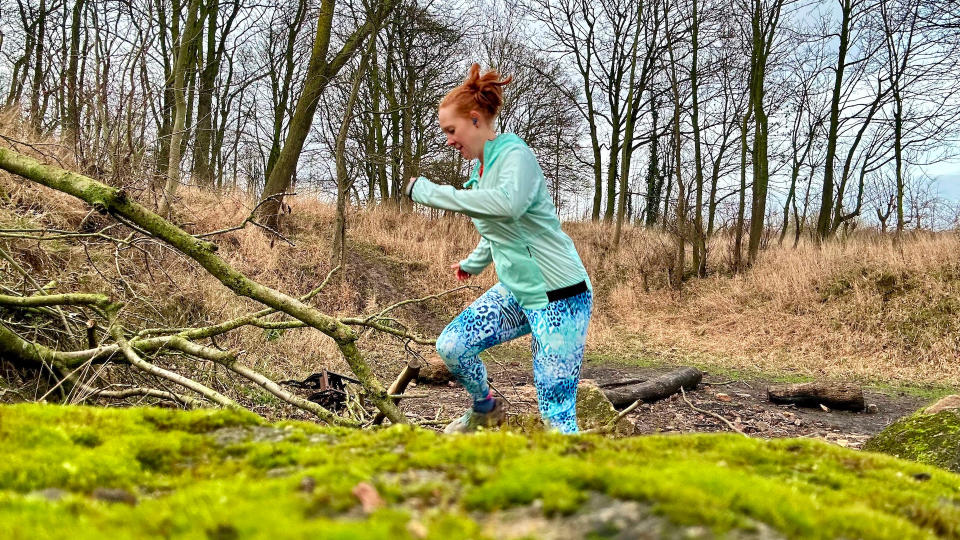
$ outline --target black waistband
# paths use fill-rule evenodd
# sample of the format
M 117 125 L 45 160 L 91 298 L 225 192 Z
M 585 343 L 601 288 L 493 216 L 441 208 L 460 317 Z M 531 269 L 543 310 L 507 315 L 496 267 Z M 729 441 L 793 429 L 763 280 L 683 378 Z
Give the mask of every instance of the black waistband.
M 588 289 L 585 281 L 580 282 L 570 286 L 564 287 L 546 292 L 549 302 L 553 302 L 559 300 L 566 299 L 588 291 Z

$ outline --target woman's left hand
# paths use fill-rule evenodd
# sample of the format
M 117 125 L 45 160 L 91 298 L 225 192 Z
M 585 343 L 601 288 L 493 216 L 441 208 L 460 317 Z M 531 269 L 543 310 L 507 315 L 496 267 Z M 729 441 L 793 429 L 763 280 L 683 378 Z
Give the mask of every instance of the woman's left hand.
M 404 185 L 402 191 L 403 195 L 409 198 L 412 198 L 412 188 L 414 183 L 419 177 L 410 177 Z
M 454 264 L 449 267 L 455 271 L 455 275 L 458 281 L 464 281 L 470 278 L 473 275 L 469 273 L 460 268 L 459 262 Z

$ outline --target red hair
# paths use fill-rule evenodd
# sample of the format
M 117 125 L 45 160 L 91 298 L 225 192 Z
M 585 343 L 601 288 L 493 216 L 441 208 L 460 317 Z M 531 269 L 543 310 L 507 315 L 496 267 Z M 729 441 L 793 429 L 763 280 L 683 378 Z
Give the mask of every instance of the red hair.
M 502 79 L 500 73 L 493 69 L 488 70 L 481 75 L 479 64 L 475 63 L 470 67 L 467 78 L 461 84 L 450 91 L 441 101 L 439 107 L 453 106 L 457 113 L 464 116 L 468 115 L 471 110 L 476 110 L 488 120 L 494 118 L 498 114 L 503 102 L 503 92 L 502 87 L 512 82 L 512 75 Z

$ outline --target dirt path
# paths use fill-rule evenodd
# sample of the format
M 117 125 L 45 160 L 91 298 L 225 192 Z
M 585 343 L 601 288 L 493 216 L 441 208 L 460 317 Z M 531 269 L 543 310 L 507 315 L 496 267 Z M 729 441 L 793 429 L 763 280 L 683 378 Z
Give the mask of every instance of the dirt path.
M 686 393 L 691 405 L 721 415 L 748 435 L 765 438 L 794 437 L 809 437 L 822 439 L 847 447 L 858 448 L 870 437 L 898 418 L 913 412 L 930 400 L 900 392 L 888 393 L 865 390 L 866 403 L 877 405 L 878 412 L 872 414 L 822 410 L 777 405 L 767 401 L 766 388 L 772 381 L 760 379 L 732 381 L 705 372 L 703 381 L 697 390 Z M 636 434 L 711 432 L 731 431 L 725 423 L 711 416 L 696 411 L 677 394 L 669 398 L 650 404 L 644 404 L 628 416 L 636 427 Z M 487 362 L 493 386 L 510 404 L 510 414 L 536 414 L 536 401 L 531 367 L 517 360 Z M 451 383 L 445 386 L 423 385 L 409 390 L 429 397 L 404 401 L 400 407 L 415 420 L 449 419 L 458 415 L 470 404 L 464 391 Z M 669 371 L 672 367 L 648 368 L 586 364 L 582 376 L 602 383 L 633 378 L 648 379 Z

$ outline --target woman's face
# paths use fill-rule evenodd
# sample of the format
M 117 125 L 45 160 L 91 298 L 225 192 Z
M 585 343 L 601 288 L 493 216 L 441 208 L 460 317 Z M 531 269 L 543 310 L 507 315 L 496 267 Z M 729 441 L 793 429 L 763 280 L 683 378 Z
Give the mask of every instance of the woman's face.
M 470 160 L 478 158 L 487 139 L 486 134 L 485 123 L 476 111 L 472 111 L 469 115 L 458 114 L 454 107 L 448 106 L 438 109 L 438 116 L 439 124 L 447 140 L 446 144 L 460 151 L 464 158 Z M 477 123 L 473 124 L 476 118 Z

